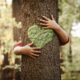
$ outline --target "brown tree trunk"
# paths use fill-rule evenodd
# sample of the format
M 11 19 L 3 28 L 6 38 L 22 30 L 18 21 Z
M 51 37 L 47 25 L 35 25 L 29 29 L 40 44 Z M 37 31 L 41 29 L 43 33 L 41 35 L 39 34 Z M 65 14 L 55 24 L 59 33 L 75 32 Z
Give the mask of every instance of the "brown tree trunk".
M 21 37 L 21 33 L 20 35 L 21 31 L 21 28 L 14 27 L 13 30 L 13 37 L 14 41 L 19 41 Z
M 61 79 L 60 74 L 60 61 L 59 57 L 60 59 L 59 50 L 59 42 L 57 36 L 55 36 L 53 40 L 50 42 L 41 50 L 42 52 L 40 56 L 34 60 L 28 57 L 29 56 L 22 55 L 22 80 L 59 80 Z M 50 14 L 53 14 L 56 20 L 58 19 L 58 0 L 13 0 L 13 16 L 16 17 L 17 21 L 21 21 L 23 25 L 22 34 L 22 39 L 24 43 L 27 43 L 29 41 L 27 33 L 28 28 L 35 23 L 37 23 L 37 18 L 41 16 L 42 15 L 49 17 L 50 17 Z

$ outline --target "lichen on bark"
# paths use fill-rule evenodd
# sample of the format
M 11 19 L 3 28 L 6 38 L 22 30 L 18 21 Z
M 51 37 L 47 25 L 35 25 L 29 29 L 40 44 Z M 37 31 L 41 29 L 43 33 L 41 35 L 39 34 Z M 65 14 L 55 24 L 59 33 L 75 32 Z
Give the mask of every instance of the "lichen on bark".
M 52 40 L 55 35 L 53 31 L 54 30 L 49 29 L 45 29 L 42 27 L 38 25 L 35 24 L 33 25 L 30 27 L 29 26 L 28 32 L 28 36 L 31 41 L 31 43 L 32 41 L 34 45 L 39 48 L 43 48 L 46 44 Z

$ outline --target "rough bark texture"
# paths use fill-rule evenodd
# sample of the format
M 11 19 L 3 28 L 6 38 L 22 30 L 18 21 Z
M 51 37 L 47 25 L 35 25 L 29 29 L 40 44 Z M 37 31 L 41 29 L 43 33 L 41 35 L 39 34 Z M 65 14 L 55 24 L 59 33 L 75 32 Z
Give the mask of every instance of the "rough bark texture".
M 21 37 L 21 33 L 20 35 L 21 31 L 21 28 L 14 27 L 13 30 L 13 37 L 14 41 L 19 41 Z
M 59 80 L 61 79 L 60 74 L 60 61 L 59 56 L 60 58 L 59 53 L 59 42 L 57 36 L 55 36 L 54 40 L 53 40 L 50 42 L 41 50 L 42 52 L 40 56 L 34 60 L 28 57 L 29 56 L 22 55 L 22 80 Z M 31 26 L 35 23 L 37 23 L 37 18 L 38 18 L 42 15 L 44 15 L 48 17 L 50 17 L 50 14 L 53 14 L 56 20 L 58 19 L 58 0 L 13 0 L 13 16 L 16 17 L 17 21 L 21 21 L 23 25 L 22 34 L 21 32 L 22 36 L 22 39 L 24 43 L 28 43 L 26 42 L 30 41 L 28 38 L 27 32 L 26 32 L 30 26 Z

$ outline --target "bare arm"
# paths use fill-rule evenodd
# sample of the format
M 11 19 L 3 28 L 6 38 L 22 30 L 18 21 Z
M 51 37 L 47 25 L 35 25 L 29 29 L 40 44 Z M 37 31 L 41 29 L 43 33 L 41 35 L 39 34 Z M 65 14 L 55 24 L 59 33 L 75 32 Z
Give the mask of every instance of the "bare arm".
M 28 56 L 32 58 L 38 57 L 40 53 L 41 53 L 39 48 L 33 47 L 31 47 L 32 43 L 30 43 L 24 46 L 16 46 L 13 50 L 14 53 L 20 55 L 18 54 L 23 54 Z
M 64 45 L 69 42 L 69 37 L 67 33 L 58 25 L 56 26 L 57 28 L 56 27 L 55 31 L 60 41 L 60 44 L 63 45 Z
M 67 33 L 61 28 L 59 24 L 58 25 L 51 14 L 51 18 L 53 19 L 46 18 L 48 17 L 43 16 L 41 20 L 40 18 L 40 24 L 42 27 L 43 25 L 45 29 L 46 28 L 53 29 L 57 35 L 60 41 L 60 44 L 63 45 L 67 43 L 68 43 L 69 39 L 69 37 Z

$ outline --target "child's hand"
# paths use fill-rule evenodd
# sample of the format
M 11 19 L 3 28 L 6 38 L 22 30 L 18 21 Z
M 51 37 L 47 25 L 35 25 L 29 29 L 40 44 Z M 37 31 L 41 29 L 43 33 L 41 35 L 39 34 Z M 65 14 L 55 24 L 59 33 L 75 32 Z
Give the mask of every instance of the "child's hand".
M 57 24 L 53 17 L 53 15 L 51 15 L 51 19 L 47 18 L 48 17 L 43 16 L 41 20 L 40 18 L 40 25 L 44 27 L 45 28 L 53 29 L 57 35 L 60 41 L 60 44 L 63 45 L 69 42 L 69 37 L 65 31 Z
M 44 26 L 44 28 L 57 29 L 59 27 L 55 20 L 54 19 L 53 15 L 51 15 L 51 19 L 48 18 L 44 16 L 41 17 L 43 18 L 38 21 L 40 21 L 40 25 L 43 26 Z
M 32 43 L 30 43 L 28 44 L 22 48 L 22 52 L 27 55 L 33 58 L 38 57 L 40 53 L 41 53 L 39 48 L 34 47 L 30 47 L 32 46 Z

